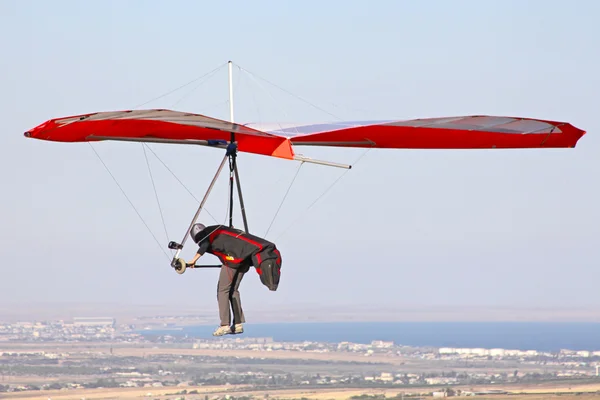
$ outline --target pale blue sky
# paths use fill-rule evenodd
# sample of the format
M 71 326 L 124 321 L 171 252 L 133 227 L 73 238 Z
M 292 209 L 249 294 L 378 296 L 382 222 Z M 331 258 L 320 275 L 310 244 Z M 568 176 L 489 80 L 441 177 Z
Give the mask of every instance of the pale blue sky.
M 24 139 L 23 132 L 50 118 L 81 113 L 132 108 L 230 61 L 343 119 L 417 118 L 477 114 L 522 116 L 568 121 L 588 132 L 576 149 L 471 151 L 370 151 L 309 213 L 302 212 L 344 171 L 315 165 L 304 165 L 269 235 L 282 250 L 284 262 L 280 291 L 268 292 L 252 271 L 242 283 L 242 298 L 250 316 L 254 306 L 307 303 L 379 305 L 600 306 L 600 221 L 598 105 L 600 98 L 600 3 L 596 1 L 299 1 L 295 2 L 107 1 L 0 1 L 0 106 L 1 116 L 0 176 L 4 186 L 2 199 L 0 301 L 107 301 L 143 303 L 197 303 L 201 309 L 214 309 L 217 271 L 193 271 L 180 277 L 171 270 L 165 257 L 87 144 L 52 143 Z M 165 238 L 141 145 L 115 142 L 94 145 L 165 247 L 168 240 L 180 240 L 196 208 L 195 202 L 150 154 L 151 161 L 170 236 Z M 236 122 L 325 122 L 335 118 L 235 68 Z M 264 234 L 299 164 L 244 153 L 239 159 L 251 231 Z M 152 145 L 153 149 L 199 198 L 204 192 L 223 154 L 215 149 Z M 225 67 L 186 97 L 193 85 L 143 107 L 172 108 L 228 118 L 227 72 Z M 352 164 L 365 150 L 300 148 L 308 156 Z M 207 208 L 223 222 L 226 213 L 227 179 L 224 173 Z M 203 212 L 205 223 L 215 222 Z

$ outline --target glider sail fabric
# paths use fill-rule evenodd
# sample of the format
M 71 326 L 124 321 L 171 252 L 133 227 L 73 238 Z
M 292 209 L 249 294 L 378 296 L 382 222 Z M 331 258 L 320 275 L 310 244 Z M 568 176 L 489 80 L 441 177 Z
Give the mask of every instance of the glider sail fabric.
M 400 121 L 366 121 L 294 126 L 276 130 L 268 130 L 272 134 L 288 137 L 294 145 L 359 147 L 421 149 L 475 149 L 498 148 L 573 148 L 585 132 L 568 123 L 524 118 L 489 116 L 463 116 L 457 117 L 419 119 Z
M 293 159 L 293 153 L 290 141 L 286 138 L 270 134 L 237 124 L 201 115 L 161 109 L 106 112 L 93 113 L 49 120 L 25 133 L 26 137 L 44 140 L 63 142 L 78 142 L 106 140 L 115 140 L 205 145 L 210 146 L 225 147 L 231 138 L 231 132 L 234 132 L 239 151 L 260 154 L 289 159 Z
M 514 148 L 574 148 L 578 141 L 586 132 L 568 123 L 525 118 L 490 116 L 467 116 L 404 120 L 342 122 L 282 127 L 275 125 L 270 129 L 254 124 L 237 124 L 197 114 L 158 109 L 147 110 L 102 112 L 49 120 L 25 133 L 26 137 L 53 141 L 72 142 L 116 140 L 205 145 L 225 148 L 233 131 L 240 151 L 294 160 L 293 145 L 389 148 L 400 149 L 473 149 Z

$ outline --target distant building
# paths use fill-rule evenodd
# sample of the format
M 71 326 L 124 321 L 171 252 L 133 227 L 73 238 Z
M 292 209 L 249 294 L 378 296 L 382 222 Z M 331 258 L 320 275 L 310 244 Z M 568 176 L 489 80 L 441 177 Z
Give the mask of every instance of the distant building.
M 105 326 L 103 327 L 109 326 L 114 327 L 116 324 L 116 319 L 109 317 L 77 317 L 73 319 L 73 325 L 76 326 Z
M 393 341 L 389 341 L 374 340 L 371 344 L 372 346 L 382 348 L 389 348 L 394 346 L 394 342 Z
M 385 382 L 392 382 L 394 379 L 393 375 L 390 373 L 388 373 L 382 372 L 379 378 L 378 379 Z
M 470 356 L 491 356 L 495 357 L 508 356 L 535 356 L 540 354 L 537 351 L 533 350 L 524 351 L 518 350 L 508 350 L 500 348 L 487 349 L 481 348 L 447 348 L 439 348 L 438 352 L 441 356 L 441 354 L 456 354 Z
M 440 348 L 439 351 L 440 354 L 456 354 L 457 352 L 458 351 L 454 348 Z
M 501 348 L 495 348 L 490 350 L 490 356 L 504 356 L 506 352 L 506 350 Z

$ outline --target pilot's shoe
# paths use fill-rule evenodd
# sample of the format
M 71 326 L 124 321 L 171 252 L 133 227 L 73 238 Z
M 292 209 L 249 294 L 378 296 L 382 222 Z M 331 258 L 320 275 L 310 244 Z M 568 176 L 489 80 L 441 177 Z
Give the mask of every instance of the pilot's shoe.
M 220 326 L 213 332 L 213 336 L 221 336 L 232 333 L 231 328 L 230 326 Z

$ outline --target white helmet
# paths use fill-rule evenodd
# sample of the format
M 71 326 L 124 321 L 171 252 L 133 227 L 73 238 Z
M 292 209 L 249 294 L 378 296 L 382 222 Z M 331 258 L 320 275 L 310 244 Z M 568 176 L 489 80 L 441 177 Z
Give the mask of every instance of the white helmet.
M 197 243 L 200 238 L 197 238 L 197 236 L 200 232 L 206 228 L 204 224 L 198 223 L 197 223 L 193 225 L 190 231 L 190 237 Z

